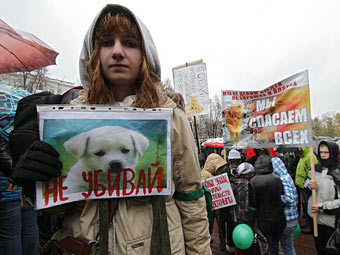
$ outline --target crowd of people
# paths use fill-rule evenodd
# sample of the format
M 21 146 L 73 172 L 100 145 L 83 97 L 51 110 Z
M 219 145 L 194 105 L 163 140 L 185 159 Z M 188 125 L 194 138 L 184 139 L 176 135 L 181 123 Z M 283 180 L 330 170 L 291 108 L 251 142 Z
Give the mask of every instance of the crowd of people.
M 310 148 L 267 149 L 261 148 L 254 149 L 228 150 L 208 149 L 202 148 L 202 152 L 199 156 L 202 168 L 202 179 L 218 175 L 222 171 L 217 171 L 219 165 L 224 166 L 222 173 L 227 173 L 229 178 L 236 202 L 236 205 L 216 210 L 214 214 L 216 215 L 220 239 L 220 251 L 225 249 L 228 253 L 243 254 L 262 254 L 254 244 L 247 250 L 242 250 L 235 246 L 232 237 L 233 229 L 239 224 L 247 224 L 255 231 L 260 230 L 266 238 L 268 246 L 268 254 L 279 254 L 280 244 L 284 254 L 296 254 L 293 236 L 298 224 L 299 216 L 302 220 L 301 231 L 306 234 L 313 234 L 313 215 L 317 213 L 317 222 L 318 236 L 314 238 L 315 248 L 318 254 L 337 254 L 328 247 L 327 243 L 338 225 L 339 211 L 340 206 L 339 201 L 339 148 L 337 144 L 331 141 L 320 141 L 318 148 L 318 152 L 313 154 L 315 166 L 315 180 L 311 180 Z M 316 189 L 317 199 L 317 205 L 312 200 L 312 189 Z M 206 171 L 212 173 L 207 176 Z
M 239 254 L 259 254 L 254 245 L 244 250 L 234 246 L 232 235 L 233 229 L 240 224 L 246 224 L 263 233 L 267 240 L 270 254 L 278 254 L 280 242 L 285 254 L 294 254 L 293 232 L 297 225 L 299 215 L 306 217 L 305 231 L 312 226 L 308 219 L 317 213 L 319 236 L 314 238 L 318 254 L 325 254 L 324 249 L 330 236 L 334 231 L 340 205 L 340 170 L 338 164 L 338 145 L 325 141 L 320 143 L 316 160 L 316 180 L 311 180 L 309 172 L 311 167 L 306 147 L 293 153 L 288 157 L 275 155 L 267 149 L 255 149 L 252 157 L 244 150 L 217 151 L 197 157 L 197 150 L 189 123 L 186 117 L 183 97 L 176 93 L 162 94 L 158 86 L 161 78 L 160 65 L 156 49 L 148 29 L 132 11 L 120 5 L 107 5 L 97 15 L 86 34 L 79 62 L 82 87 L 75 88 L 62 95 L 43 93 L 26 97 L 20 101 L 9 143 L 0 140 L 1 193 L 0 202 L 0 250 L 3 255 L 39 254 L 106 254 L 195 254 L 211 255 L 211 237 L 214 222 L 208 220 L 207 203 L 201 181 L 227 172 L 237 204 L 233 206 L 214 211 L 212 216 L 218 220 L 220 237 L 226 243 L 225 250 Z M 117 107 L 160 108 L 172 108 L 171 135 L 172 194 L 168 196 L 156 196 L 132 198 L 88 200 L 70 203 L 37 213 L 35 206 L 35 181 L 48 181 L 61 175 L 62 163 L 55 148 L 40 139 L 36 108 L 37 104 L 91 104 L 112 105 Z M 317 205 L 311 202 L 310 189 L 317 190 Z M 300 210 L 299 196 L 302 205 Z

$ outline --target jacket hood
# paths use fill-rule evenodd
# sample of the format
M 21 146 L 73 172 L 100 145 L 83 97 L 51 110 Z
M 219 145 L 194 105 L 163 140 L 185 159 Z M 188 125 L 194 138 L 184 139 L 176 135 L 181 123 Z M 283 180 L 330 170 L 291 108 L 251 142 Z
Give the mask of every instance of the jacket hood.
M 281 177 L 289 175 L 289 174 L 284 164 L 280 158 L 276 157 L 271 159 L 273 167 L 273 173 L 277 175 L 281 178 Z
M 302 157 L 306 157 L 310 155 L 310 148 L 308 147 L 303 147 L 302 150 Z
M 241 159 L 241 155 L 240 152 L 234 149 L 232 149 L 229 151 L 228 158 L 229 159 Z
M 245 163 L 241 163 L 237 168 L 236 171 L 236 175 L 238 176 L 242 175 L 246 175 L 255 173 L 254 168 L 250 163 L 244 162 Z
M 319 143 L 318 150 L 318 159 L 322 166 L 323 165 L 331 169 L 335 168 L 338 164 L 338 161 L 339 147 L 336 143 L 328 141 L 322 141 Z M 326 145 L 329 149 L 330 155 L 329 153 L 330 157 L 328 160 L 325 160 L 321 159 L 320 154 L 320 148 L 322 145 Z
M 216 175 L 216 171 L 221 167 L 223 167 L 227 165 L 227 162 L 219 155 L 215 153 L 211 153 L 207 158 L 202 171 L 204 170 L 212 174 L 212 175 Z
M 260 155 L 256 161 L 254 165 L 254 170 L 255 168 L 256 175 L 261 175 L 268 174 L 273 172 L 273 168 L 271 160 L 271 157 L 267 155 Z
M 268 148 L 254 148 L 254 152 L 256 156 L 260 156 L 260 151 L 265 151 L 263 152 L 267 155 L 271 155 L 270 152 Z
M 150 71 L 157 75 L 160 82 L 161 76 L 161 71 L 160 64 L 156 48 L 150 33 L 146 26 L 142 22 L 134 13 L 127 8 L 123 6 L 114 4 L 108 4 L 100 11 L 93 21 L 86 34 L 84 40 L 79 60 L 79 65 L 80 79 L 83 87 L 88 91 L 90 78 L 88 73 L 86 69 L 87 64 L 93 51 L 94 43 L 94 32 L 96 27 L 101 19 L 109 12 L 113 12 L 124 13 L 133 20 L 137 27 L 141 35 L 142 43 L 142 48 L 146 57 L 147 63 Z

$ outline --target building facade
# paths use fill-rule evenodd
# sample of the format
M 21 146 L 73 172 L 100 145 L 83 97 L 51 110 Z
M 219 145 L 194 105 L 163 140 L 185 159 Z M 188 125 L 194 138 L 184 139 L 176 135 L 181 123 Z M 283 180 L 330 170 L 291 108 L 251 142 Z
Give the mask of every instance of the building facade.
M 38 93 L 43 91 L 47 91 L 56 94 L 62 94 L 72 88 L 79 85 L 69 82 L 51 78 L 47 77 L 43 73 L 39 72 L 32 72 L 30 73 L 12 73 L 0 74 L 0 84 L 7 84 L 15 86 L 23 89 L 31 93 Z

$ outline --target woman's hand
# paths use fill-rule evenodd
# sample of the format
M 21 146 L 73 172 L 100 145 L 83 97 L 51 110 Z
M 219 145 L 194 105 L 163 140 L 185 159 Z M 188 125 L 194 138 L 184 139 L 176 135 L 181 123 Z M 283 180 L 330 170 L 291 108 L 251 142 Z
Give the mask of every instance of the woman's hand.
M 17 189 L 17 185 L 10 183 L 8 183 L 7 186 L 7 190 L 8 192 L 12 192 L 16 190 Z
M 309 188 L 312 189 L 317 189 L 317 181 L 315 180 L 310 180 L 308 186 L 309 184 Z
M 312 204 L 312 212 L 318 214 L 319 210 L 319 205 L 317 204 Z

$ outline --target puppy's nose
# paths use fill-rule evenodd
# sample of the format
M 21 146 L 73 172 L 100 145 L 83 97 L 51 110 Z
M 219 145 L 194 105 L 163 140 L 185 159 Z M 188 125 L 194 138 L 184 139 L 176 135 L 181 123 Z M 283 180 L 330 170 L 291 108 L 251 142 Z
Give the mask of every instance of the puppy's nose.
M 110 164 L 110 168 L 111 172 L 117 172 L 122 170 L 122 163 L 119 161 L 111 161 Z

